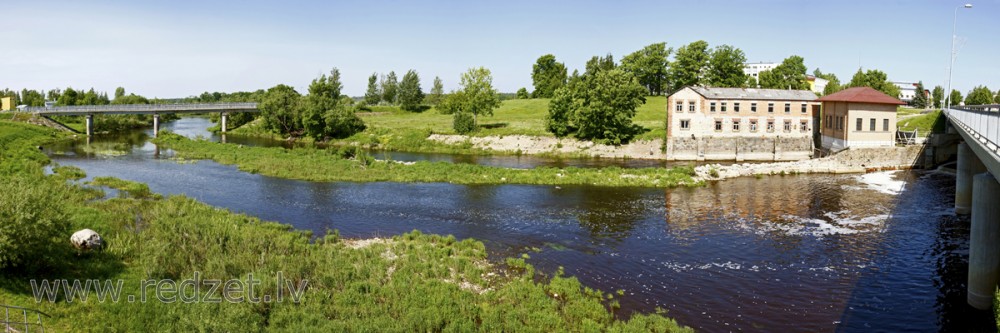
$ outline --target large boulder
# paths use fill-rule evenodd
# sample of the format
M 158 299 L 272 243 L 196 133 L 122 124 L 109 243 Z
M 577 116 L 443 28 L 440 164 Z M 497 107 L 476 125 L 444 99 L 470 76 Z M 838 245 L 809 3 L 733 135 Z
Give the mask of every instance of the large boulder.
M 73 233 L 70 239 L 71 242 L 74 247 L 81 250 L 95 250 L 100 249 L 103 245 L 103 240 L 99 234 L 90 229 L 84 229 Z

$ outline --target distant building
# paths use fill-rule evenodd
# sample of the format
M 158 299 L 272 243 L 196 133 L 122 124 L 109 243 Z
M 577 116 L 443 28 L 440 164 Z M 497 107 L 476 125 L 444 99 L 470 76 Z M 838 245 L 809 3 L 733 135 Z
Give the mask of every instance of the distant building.
M 667 97 L 667 158 L 675 160 L 799 160 L 811 157 L 813 148 L 812 132 L 813 115 L 819 112 L 819 103 L 815 101 L 817 97 L 812 91 L 802 90 L 686 87 Z
M 900 92 L 898 99 L 908 104 L 912 102 L 916 95 L 916 90 L 917 83 L 907 82 L 891 82 L 899 88 Z
M 825 89 L 829 82 L 829 80 L 811 75 L 806 75 L 810 90 L 815 93 L 822 94 L 825 90 Z
M 823 148 L 832 151 L 838 151 L 849 148 L 882 147 L 893 146 L 895 142 L 897 106 L 906 104 L 900 100 L 869 87 L 854 87 L 817 99 L 822 103 L 822 115 L 821 136 Z
M 2 97 L 4 98 L 0 98 L 0 111 L 8 111 L 13 109 L 13 99 L 10 97 Z
M 743 71 L 746 75 L 750 76 L 759 81 L 759 73 L 766 70 L 772 70 L 781 63 L 769 62 L 759 62 L 757 63 L 744 63 Z

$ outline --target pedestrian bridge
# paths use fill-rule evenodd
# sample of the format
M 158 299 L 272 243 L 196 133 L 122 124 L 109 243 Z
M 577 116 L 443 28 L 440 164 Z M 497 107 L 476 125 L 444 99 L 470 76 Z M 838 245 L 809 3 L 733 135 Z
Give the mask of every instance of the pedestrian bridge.
M 968 290 L 968 303 L 978 309 L 989 309 L 992 305 L 995 290 L 1000 279 L 1000 183 L 996 180 L 1000 172 L 1000 105 L 977 105 L 975 106 L 953 107 L 943 111 L 948 121 L 948 132 L 958 134 L 963 142 L 959 143 L 957 149 L 955 212 L 960 215 L 971 214 Z
M 159 114 L 194 113 L 213 113 L 217 112 L 221 114 L 221 132 L 226 132 L 227 115 L 231 113 L 244 112 L 258 112 L 257 103 L 193 103 L 189 104 L 138 104 L 104 105 L 67 106 L 49 107 L 26 107 L 22 111 L 46 117 L 55 116 L 86 116 L 86 132 L 88 136 L 93 134 L 93 115 L 132 114 L 153 114 L 154 126 L 154 135 L 159 131 Z

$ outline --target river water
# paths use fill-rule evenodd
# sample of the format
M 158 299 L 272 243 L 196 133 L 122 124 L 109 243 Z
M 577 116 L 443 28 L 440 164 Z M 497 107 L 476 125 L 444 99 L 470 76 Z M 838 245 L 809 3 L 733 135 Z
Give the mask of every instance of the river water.
M 822 332 L 929 331 L 996 331 L 989 313 L 975 311 L 965 303 L 969 221 L 953 215 L 954 177 L 942 174 L 908 171 L 853 175 L 806 175 L 732 179 L 697 188 L 660 189 L 572 186 L 413 184 L 391 183 L 321 183 L 280 179 L 247 173 L 211 161 L 177 162 L 148 142 L 148 131 L 127 136 L 45 148 L 57 163 L 79 166 L 91 177 L 110 176 L 147 183 L 157 193 L 187 195 L 209 204 L 322 233 L 327 229 L 338 229 L 343 237 L 389 236 L 413 230 L 481 239 L 496 259 L 528 253 L 529 263 L 550 274 L 560 267 L 589 286 L 609 292 L 623 290 L 621 315 L 666 309 L 669 316 L 702 331 Z M 188 117 L 166 126 L 184 135 L 209 137 L 206 120 Z M 527 164 L 592 166 L 594 161 L 530 159 Z M 495 164 L 527 165 L 497 157 Z

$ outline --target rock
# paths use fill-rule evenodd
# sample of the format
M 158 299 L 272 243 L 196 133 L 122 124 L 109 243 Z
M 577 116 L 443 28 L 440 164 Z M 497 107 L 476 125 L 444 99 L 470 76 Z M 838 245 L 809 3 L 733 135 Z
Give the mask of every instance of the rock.
M 76 232 L 71 236 L 70 241 L 75 248 L 82 250 L 96 250 L 102 248 L 103 244 L 103 240 L 99 234 L 90 229 L 84 229 Z

